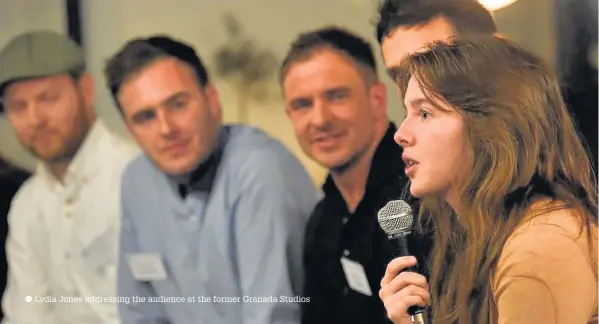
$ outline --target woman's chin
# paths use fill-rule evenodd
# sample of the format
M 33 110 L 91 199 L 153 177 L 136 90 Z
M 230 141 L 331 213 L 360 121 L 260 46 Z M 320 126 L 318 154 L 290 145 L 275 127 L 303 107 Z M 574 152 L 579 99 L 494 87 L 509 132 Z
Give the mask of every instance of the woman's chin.
M 418 185 L 418 183 L 413 183 L 413 181 L 410 185 L 410 192 L 413 197 L 422 198 L 424 198 L 428 196 L 434 195 L 434 191 L 428 190 L 426 190 L 431 188 L 426 188 Z
M 414 197 L 419 198 L 423 198 L 424 195 L 418 190 L 411 187 L 410 190 L 410 194 Z

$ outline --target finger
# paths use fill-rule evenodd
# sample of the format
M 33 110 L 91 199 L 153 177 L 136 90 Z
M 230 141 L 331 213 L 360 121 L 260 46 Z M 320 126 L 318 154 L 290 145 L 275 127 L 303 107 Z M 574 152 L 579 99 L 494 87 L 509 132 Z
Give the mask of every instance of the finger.
M 408 284 L 404 284 L 402 281 L 402 285 L 400 289 L 398 289 L 390 284 L 385 286 L 379 290 L 379 295 L 380 299 L 384 302 L 384 301 L 392 296 L 396 295 L 402 297 L 410 295 L 420 295 L 428 304 L 430 301 L 430 294 L 428 286 L 423 287 L 420 285 Z
M 395 278 L 400 271 L 406 268 L 412 266 L 416 266 L 417 262 L 416 258 L 412 256 L 405 256 L 396 258 L 390 262 L 387 266 L 384 276 L 381 281 L 381 286 L 390 282 L 394 278 Z
M 409 296 L 417 296 L 421 297 L 425 304 L 420 306 L 428 305 L 430 303 L 430 299 L 431 299 L 429 290 L 423 288 L 419 286 L 411 285 L 410 285 L 399 291 L 395 294 L 397 299 L 401 299 L 405 298 Z
M 426 277 L 418 273 L 406 271 L 399 274 L 388 283 L 387 286 L 390 290 L 396 291 L 396 292 L 409 285 L 414 285 L 419 286 L 429 291 L 429 286 Z
M 392 321 L 397 322 L 409 315 L 407 311 L 409 307 L 418 305 L 425 308 L 425 301 L 421 297 L 416 295 L 406 296 L 400 299 L 395 297 L 388 299 L 388 302 L 384 304 L 387 314 L 387 315 Z
M 425 277 L 424 276 L 414 272 L 402 272 L 394 278 L 388 283 L 383 283 L 381 288 L 379 291 L 379 295 L 381 299 L 385 298 L 385 297 L 396 293 L 404 288 L 409 285 L 419 286 L 426 290 L 429 290 L 429 286 Z

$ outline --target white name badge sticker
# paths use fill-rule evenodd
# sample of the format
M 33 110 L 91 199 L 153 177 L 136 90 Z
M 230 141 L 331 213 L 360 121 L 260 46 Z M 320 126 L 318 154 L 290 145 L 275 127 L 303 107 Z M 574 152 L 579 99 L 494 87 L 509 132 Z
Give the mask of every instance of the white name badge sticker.
M 347 281 L 350 287 L 354 290 L 368 296 L 372 296 L 372 292 L 366 275 L 363 266 L 359 263 L 348 259 L 342 256 L 341 262 Z
M 128 255 L 128 260 L 129 266 L 134 278 L 139 281 L 154 281 L 167 279 L 167 274 L 160 254 L 156 253 L 136 253 Z

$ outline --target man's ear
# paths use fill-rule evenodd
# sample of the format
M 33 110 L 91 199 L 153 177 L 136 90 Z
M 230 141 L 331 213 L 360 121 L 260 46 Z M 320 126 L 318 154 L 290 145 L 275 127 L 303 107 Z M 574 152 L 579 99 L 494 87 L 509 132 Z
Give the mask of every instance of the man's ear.
M 81 95 L 86 112 L 91 116 L 93 116 L 94 112 L 95 91 L 94 86 L 94 82 L 93 78 L 90 73 L 84 73 L 77 79 L 77 86 Z
M 220 98 L 217 89 L 209 82 L 204 88 L 204 92 L 206 97 L 206 101 L 211 114 L 216 120 L 222 121 L 222 111 L 221 107 Z
M 372 85 L 370 89 L 369 98 L 371 106 L 375 114 L 379 118 L 387 118 L 387 89 L 384 83 L 378 82 Z

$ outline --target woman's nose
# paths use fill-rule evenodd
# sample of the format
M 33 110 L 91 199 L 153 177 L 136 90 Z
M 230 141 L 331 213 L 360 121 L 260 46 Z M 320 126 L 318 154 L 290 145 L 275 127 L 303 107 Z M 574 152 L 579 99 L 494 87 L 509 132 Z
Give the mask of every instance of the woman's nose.
M 405 119 L 400 125 L 394 135 L 394 139 L 397 144 L 405 148 L 407 146 L 413 145 L 414 140 L 413 136 L 409 130 L 409 122 Z

